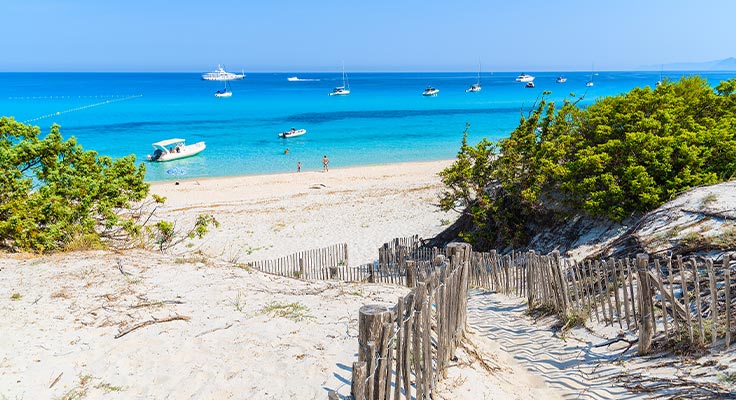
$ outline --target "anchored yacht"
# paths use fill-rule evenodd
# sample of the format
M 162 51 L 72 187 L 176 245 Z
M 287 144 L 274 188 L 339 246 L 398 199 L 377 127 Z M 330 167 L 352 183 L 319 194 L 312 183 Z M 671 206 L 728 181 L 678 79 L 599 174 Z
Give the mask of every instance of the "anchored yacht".
M 240 74 L 237 74 L 225 71 L 224 66 L 218 65 L 218 69 L 212 72 L 206 73 L 201 76 L 203 80 L 214 81 L 222 81 L 237 80 L 244 79 L 245 75 L 244 72 Z

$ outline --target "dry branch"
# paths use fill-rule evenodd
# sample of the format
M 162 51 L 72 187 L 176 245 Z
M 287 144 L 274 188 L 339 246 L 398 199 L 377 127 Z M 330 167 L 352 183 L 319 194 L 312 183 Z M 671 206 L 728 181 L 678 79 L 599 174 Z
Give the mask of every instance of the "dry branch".
M 229 328 L 233 326 L 233 323 L 229 323 L 223 327 L 219 327 L 204 331 L 194 336 L 196 337 L 200 337 L 207 334 L 212 333 L 216 331 L 229 329 Z
M 137 324 L 130 328 L 117 334 L 114 338 L 117 339 L 131 332 L 146 326 L 154 324 L 168 322 L 178 320 L 188 321 L 191 319 L 189 316 L 185 316 L 177 314 L 176 316 L 169 317 L 162 319 L 154 319 L 150 320 Z
M 163 301 L 146 302 L 137 304 L 129 307 L 129 309 L 133 309 L 152 306 L 158 306 L 166 304 L 184 304 L 184 302 L 179 300 L 161 300 Z

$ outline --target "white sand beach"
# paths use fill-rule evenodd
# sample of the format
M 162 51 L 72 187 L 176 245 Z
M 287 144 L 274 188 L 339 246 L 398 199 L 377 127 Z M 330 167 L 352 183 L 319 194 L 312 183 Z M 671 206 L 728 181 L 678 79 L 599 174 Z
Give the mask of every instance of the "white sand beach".
M 201 213 L 212 213 L 222 224 L 203 240 L 180 245 L 169 254 L 140 250 L 122 252 L 96 251 L 41 256 L 0 254 L 0 399 L 62 398 L 67 399 L 327 399 L 327 390 L 336 390 L 343 397 L 350 393 L 351 367 L 357 352 L 358 309 L 366 303 L 393 304 L 408 289 L 388 285 L 309 282 L 267 275 L 250 269 L 243 263 L 342 242 L 349 243 L 350 265 L 375 260 L 378 246 L 392 238 L 417 234 L 428 237 L 440 232 L 456 215 L 440 212 L 433 206 L 442 187 L 437 173 L 451 162 L 438 161 L 271 175 L 155 183 L 151 191 L 169 198 L 160 213 L 180 226 Z M 588 390 L 584 376 L 574 376 L 574 385 L 559 384 L 560 372 L 554 369 L 529 370 L 516 353 L 514 342 L 526 347 L 526 341 L 502 333 L 511 330 L 509 318 L 483 318 L 484 309 L 493 305 L 474 294 L 470 342 L 459 349 L 447 379 L 439 385 L 442 399 L 568 399 Z M 608 386 L 597 392 L 617 397 L 634 398 Z M 549 351 L 549 364 L 570 362 L 553 361 L 557 353 Z M 534 340 L 557 340 L 536 335 Z
M 348 243 L 351 265 L 373 261 L 377 256 L 377 247 L 393 238 L 415 235 L 431 237 L 440 232 L 457 217 L 456 213 L 439 211 L 436 206 L 442 186 L 437 173 L 451 164 L 450 160 L 341 168 L 331 168 L 329 172 L 307 171 L 280 174 L 189 180 L 153 183 L 151 192 L 167 197 L 165 205 L 158 211 L 162 218 L 189 224 L 199 214 L 212 214 L 222 225 L 194 247 L 180 246 L 177 251 L 201 250 L 206 255 L 226 260 L 250 261 L 277 257 L 303 250 L 307 250 L 344 242 Z

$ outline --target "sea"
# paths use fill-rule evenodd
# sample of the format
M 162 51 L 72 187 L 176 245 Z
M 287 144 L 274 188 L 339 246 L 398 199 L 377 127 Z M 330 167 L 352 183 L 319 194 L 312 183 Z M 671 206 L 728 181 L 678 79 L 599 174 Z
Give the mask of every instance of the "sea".
M 59 124 L 64 138 L 75 137 L 82 148 L 115 158 L 132 154 L 146 165 L 146 180 L 151 181 L 293 172 L 300 161 L 303 170 L 322 170 L 322 156 L 330 158 L 330 168 L 379 164 L 450 159 L 456 156 L 467 123 L 470 144 L 474 144 L 484 137 L 494 141 L 506 137 L 547 90 L 549 99 L 560 104 L 564 98 L 584 96 L 579 105 L 585 106 L 602 97 L 624 93 L 635 87 L 654 86 L 660 78 L 675 80 L 687 75 L 701 75 L 713 85 L 736 76 L 735 72 L 615 72 L 528 72 L 535 77 L 533 90 L 514 80 L 520 72 L 482 72 L 481 77 L 482 92 L 466 93 L 466 89 L 478 79 L 477 72 L 447 73 L 348 73 L 350 96 L 328 96 L 334 87 L 342 85 L 342 73 L 332 73 L 247 73 L 244 80 L 229 81 L 233 97 L 217 98 L 213 94 L 224 87 L 224 82 L 203 81 L 200 73 L 0 73 L 0 115 L 13 117 L 18 121 L 39 126 L 44 136 L 53 124 Z M 161 163 L 146 162 L 152 143 L 169 138 L 183 138 L 189 143 L 205 141 L 207 149 L 195 157 Z M 304 136 L 280 139 L 277 134 L 292 128 L 308 130 Z M 421 92 L 429 85 L 440 90 L 436 97 L 424 97 Z M 567 83 L 555 83 L 560 74 L 567 78 Z M 595 86 L 586 88 L 585 83 L 592 79 Z M 300 81 L 288 81 L 295 75 Z

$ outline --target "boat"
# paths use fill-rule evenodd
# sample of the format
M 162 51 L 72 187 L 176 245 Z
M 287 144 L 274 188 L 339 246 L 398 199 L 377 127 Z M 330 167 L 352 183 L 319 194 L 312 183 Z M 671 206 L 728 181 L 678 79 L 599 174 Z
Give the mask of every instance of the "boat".
M 306 134 L 306 129 L 298 129 L 292 128 L 288 131 L 282 132 L 278 134 L 279 137 L 284 139 L 299 136 Z
M 226 71 L 222 65 L 218 65 L 218 67 L 215 71 L 203 74 L 202 76 L 202 80 L 215 81 L 220 81 L 239 80 L 244 79 L 245 75 L 244 72 L 240 74 L 231 73 Z
M 230 87 L 229 81 L 226 81 L 226 83 L 223 89 L 215 92 L 215 97 L 221 98 L 225 98 L 233 96 L 232 95 L 232 91 Z
M 204 141 L 198 142 L 187 146 L 184 139 L 174 138 L 157 142 L 152 144 L 154 150 L 153 154 L 148 155 L 148 160 L 152 162 L 162 162 L 185 158 L 193 156 L 203 151 L 206 147 Z
M 300 78 L 296 76 L 292 76 L 294 77 L 287 77 L 287 81 L 294 82 L 313 82 L 320 81 L 320 79 L 308 78 Z
M 535 88 L 535 86 L 534 82 L 530 81 L 526 83 L 525 88 Z
M 556 80 L 556 83 L 565 83 L 567 80 L 567 78 L 561 75 L 562 76 L 558 76 Z
M 663 76 L 662 78 L 663 72 L 663 66 L 660 72 L 660 76 L 659 80 L 655 83 L 655 87 L 658 87 L 662 85 L 663 83 Z
M 516 77 L 515 81 L 518 82 L 532 82 L 535 78 L 536 77 L 523 73 Z
M 480 74 L 481 74 L 481 66 L 479 62 L 479 69 L 476 83 L 472 84 L 469 88 L 464 91 L 467 93 L 479 92 L 482 90 Z
M 350 93 L 349 84 L 345 71 L 344 63 L 343 62 L 342 79 L 342 86 L 335 87 L 331 93 L 329 93 L 329 96 L 340 96 L 349 95 Z
M 592 67 L 591 75 L 591 79 L 587 82 L 585 83 L 586 87 L 593 87 L 594 85 L 593 79 L 594 73 L 593 74 L 593 69 Z
M 438 91 L 440 90 L 430 86 L 426 86 L 428 87 L 422 92 L 422 96 L 438 96 L 436 95 L 440 92 Z

